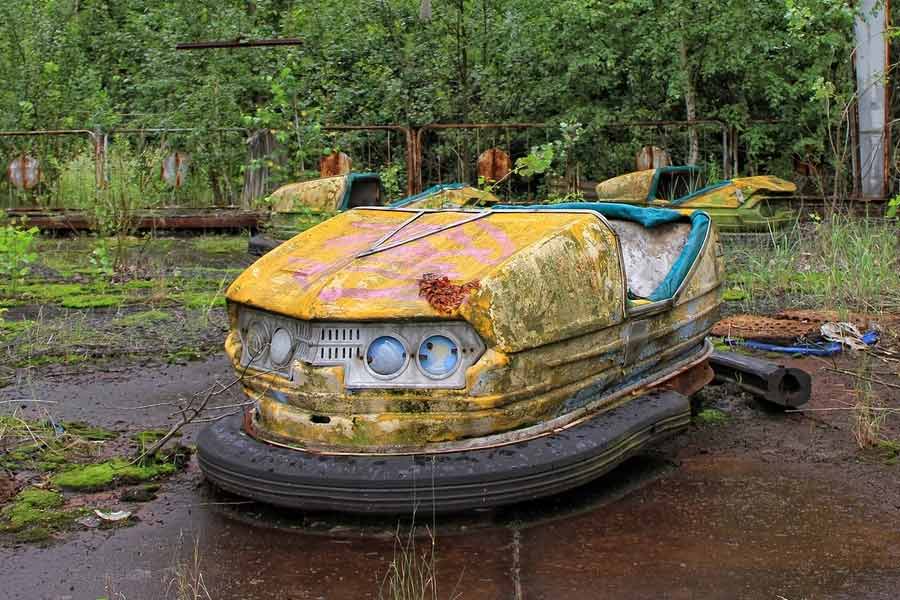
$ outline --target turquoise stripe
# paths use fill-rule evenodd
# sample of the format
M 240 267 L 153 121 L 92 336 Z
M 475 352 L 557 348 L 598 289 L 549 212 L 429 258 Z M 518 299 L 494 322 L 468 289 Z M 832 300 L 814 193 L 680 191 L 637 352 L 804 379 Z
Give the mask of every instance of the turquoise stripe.
M 438 184 L 427 189 L 417 194 L 403 198 L 390 203 L 389 206 L 394 207 L 402 207 L 440 193 L 445 190 L 455 190 L 464 188 L 466 184 L 460 183 L 448 183 L 446 184 Z

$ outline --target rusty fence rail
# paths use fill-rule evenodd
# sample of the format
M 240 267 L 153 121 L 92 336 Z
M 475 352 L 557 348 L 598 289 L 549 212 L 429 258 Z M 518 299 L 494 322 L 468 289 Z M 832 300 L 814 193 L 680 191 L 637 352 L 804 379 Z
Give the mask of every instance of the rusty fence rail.
M 417 127 L 395 124 L 330 124 L 322 127 L 320 137 L 311 142 L 301 136 L 283 135 L 276 141 L 273 132 L 233 127 L 202 129 L 173 127 L 15 131 L 0 131 L 0 161 L 10 166 L 0 185 L 0 201 L 10 208 L 33 206 L 52 208 L 76 207 L 85 200 L 72 201 L 73 164 L 82 169 L 79 185 L 91 188 L 82 190 L 88 201 L 94 191 L 116 187 L 124 169 L 116 163 L 129 160 L 140 164 L 135 185 L 126 192 L 152 195 L 160 206 L 234 206 L 250 209 L 280 184 L 319 176 L 319 158 L 333 151 L 345 152 L 352 161 L 352 170 L 377 172 L 392 180 L 394 194 L 414 194 L 431 185 L 452 181 L 477 182 L 477 159 L 485 150 L 494 149 L 513 164 L 534 146 L 555 139 L 553 123 L 528 122 L 492 123 L 435 123 Z M 692 134 L 699 143 L 700 162 L 712 171 L 713 176 L 726 178 L 756 167 L 746 134 L 716 120 L 642 120 L 589 125 L 566 159 L 565 175 L 574 181 L 576 190 L 585 181 L 601 179 L 634 169 L 634 157 L 644 146 L 658 146 L 667 151 L 675 164 L 687 161 Z M 537 192 L 533 180 L 509 181 L 504 194 L 530 198 Z M 778 122 L 765 123 L 777 130 Z

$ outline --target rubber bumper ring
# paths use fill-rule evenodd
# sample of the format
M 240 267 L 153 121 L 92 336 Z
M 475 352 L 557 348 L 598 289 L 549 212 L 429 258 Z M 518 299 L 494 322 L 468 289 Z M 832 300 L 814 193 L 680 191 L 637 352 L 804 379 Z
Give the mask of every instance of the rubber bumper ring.
M 264 235 L 258 234 L 250 237 L 248 244 L 248 254 L 256 256 L 262 256 L 278 246 L 283 242 Z
M 687 426 L 690 421 L 690 401 L 675 391 L 655 390 L 567 429 L 527 441 L 490 448 L 435 454 L 405 455 L 323 455 L 271 445 L 255 439 L 242 432 L 240 415 L 214 422 L 200 433 L 197 444 L 200 467 L 209 481 L 224 490 L 265 503 L 304 510 L 380 514 L 411 514 L 413 510 L 447 512 L 505 505 L 556 494 L 599 477 L 649 443 Z

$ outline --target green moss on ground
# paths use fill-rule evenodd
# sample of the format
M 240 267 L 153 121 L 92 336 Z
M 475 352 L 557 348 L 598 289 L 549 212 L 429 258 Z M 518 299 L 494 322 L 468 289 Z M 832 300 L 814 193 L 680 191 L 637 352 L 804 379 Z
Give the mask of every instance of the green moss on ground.
M 168 353 L 166 356 L 166 361 L 170 364 L 182 364 L 193 361 L 202 360 L 205 356 L 204 352 L 198 349 L 186 348 L 177 351 Z
M 34 321 L 25 319 L 21 320 L 5 320 L 0 317 L 0 342 L 6 342 L 11 341 L 20 335 L 20 334 L 28 332 L 34 325 Z
M 122 287 L 127 290 L 133 290 L 150 289 L 155 287 L 159 285 L 158 281 L 150 280 L 145 280 L 135 279 L 126 282 L 122 284 Z
M 883 439 L 878 442 L 877 447 L 882 452 L 885 463 L 892 465 L 900 463 L 900 440 Z
M 748 294 L 743 289 L 739 288 L 731 288 L 724 291 L 723 296 L 723 301 L 740 301 L 744 300 L 748 298 Z
M 60 301 L 60 305 L 66 308 L 80 309 L 93 308 L 101 308 L 118 306 L 124 303 L 124 299 L 122 296 L 109 294 L 93 294 L 89 295 L 78 295 L 65 298 Z
M 21 471 L 55 471 L 72 463 L 90 458 L 96 451 L 96 443 L 113 439 L 119 435 L 115 432 L 81 422 L 61 422 L 55 426 L 47 420 L 24 420 L 5 415 L 0 417 L 0 431 L 3 435 L 6 451 L 0 454 L 0 467 L 15 473 Z
M 224 307 L 226 303 L 225 301 L 224 292 L 216 290 L 214 291 L 199 291 L 185 292 L 177 295 L 176 297 L 186 308 L 195 309 L 208 309 L 218 307 Z
M 208 254 L 227 254 L 242 253 L 246 251 L 247 245 L 247 241 L 245 237 L 222 236 L 207 236 L 194 239 L 192 244 L 194 248 L 201 252 Z
M 119 483 L 134 483 L 151 480 L 159 477 L 172 474 L 177 470 L 177 466 L 170 462 L 157 462 L 144 465 L 134 464 L 122 459 L 114 459 L 100 463 L 78 466 L 58 473 L 52 477 L 51 482 L 55 485 L 65 489 L 85 491 L 95 491 L 104 489 Z
M 64 505 L 64 498 L 59 492 L 34 488 L 29 488 L 19 492 L 12 502 L 0 511 L 0 530 L 16 534 L 16 539 L 25 542 L 32 542 L 46 540 L 53 532 L 71 525 L 74 521 L 83 511 L 78 510 L 68 511 L 59 509 Z
M 172 320 L 173 316 L 165 311 L 159 310 L 149 310 L 134 313 L 115 319 L 114 324 L 122 326 L 132 327 L 146 325 L 151 325 Z
M 720 424 L 726 422 L 729 418 L 728 414 L 718 409 L 712 408 L 701 410 L 695 417 L 698 422 L 705 424 Z

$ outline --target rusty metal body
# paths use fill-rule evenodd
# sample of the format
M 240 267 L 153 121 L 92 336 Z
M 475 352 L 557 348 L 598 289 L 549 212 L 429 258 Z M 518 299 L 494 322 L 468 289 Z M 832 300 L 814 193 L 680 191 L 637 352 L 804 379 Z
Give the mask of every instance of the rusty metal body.
M 155 231 L 168 230 L 191 231 L 213 230 L 254 231 L 259 228 L 265 216 L 262 211 L 244 210 L 215 207 L 210 209 L 163 209 L 135 211 L 131 218 L 131 228 L 135 231 Z M 13 223 L 23 223 L 47 232 L 73 232 L 94 230 L 98 227 L 94 218 L 83 211 L 56 209 L 6 209 L 6 217 Z

